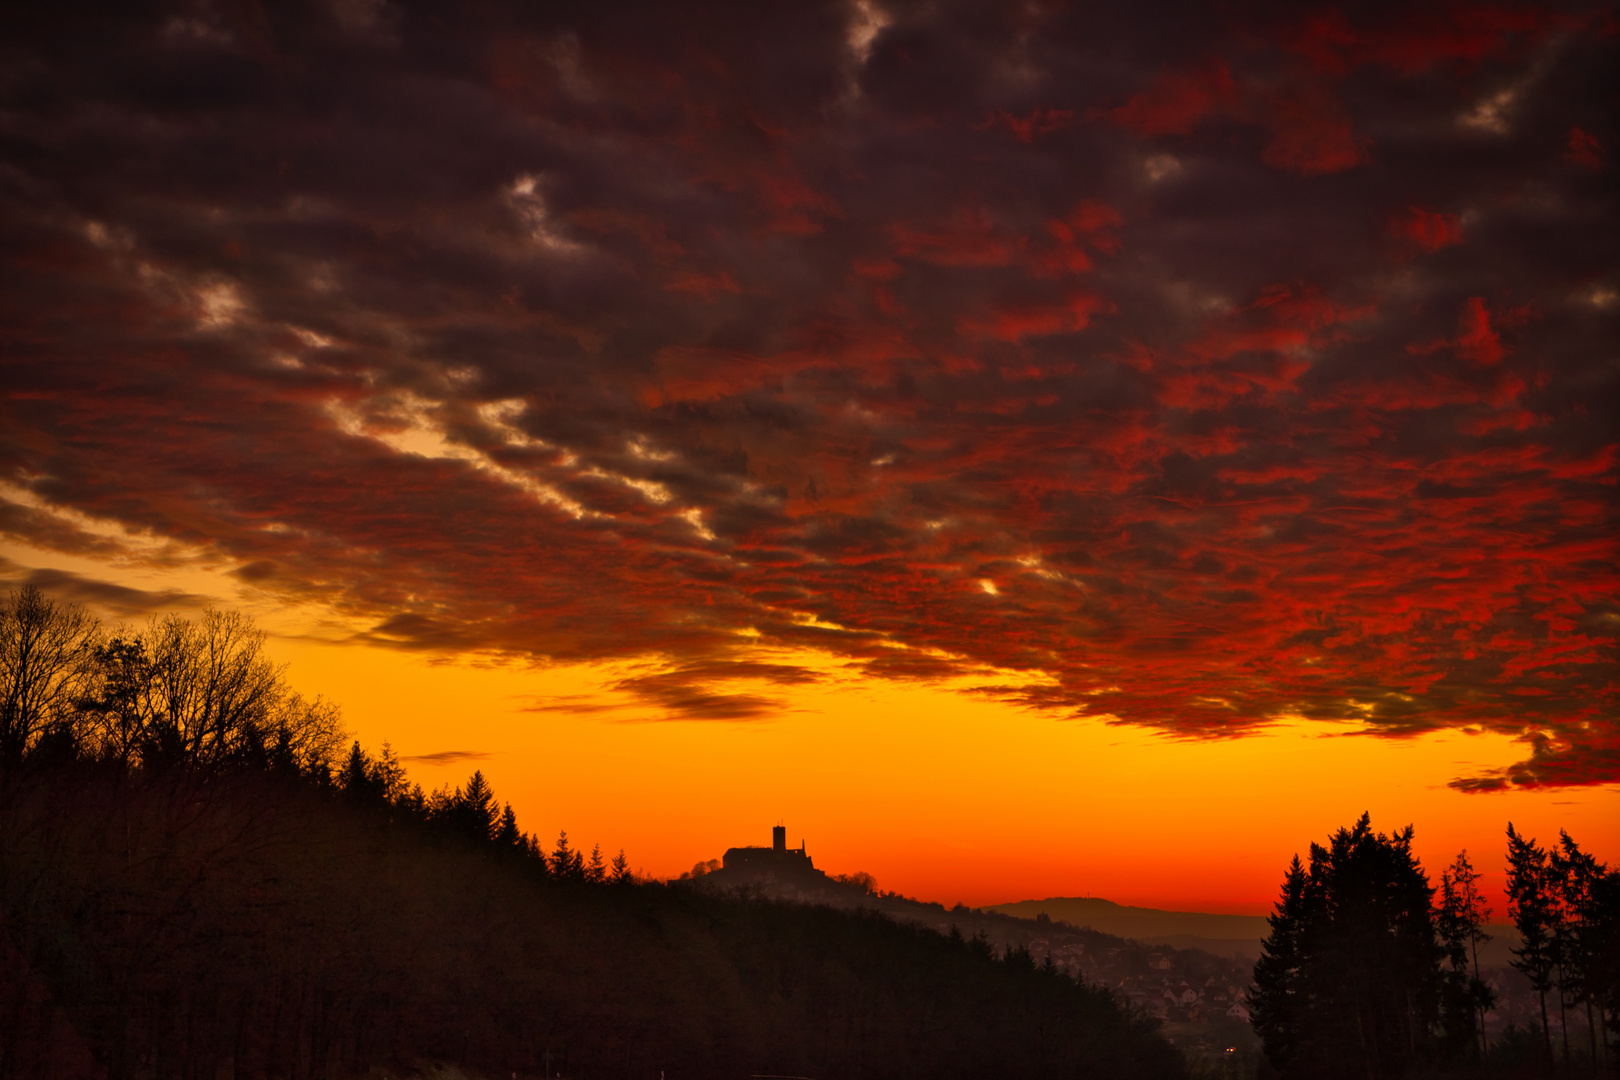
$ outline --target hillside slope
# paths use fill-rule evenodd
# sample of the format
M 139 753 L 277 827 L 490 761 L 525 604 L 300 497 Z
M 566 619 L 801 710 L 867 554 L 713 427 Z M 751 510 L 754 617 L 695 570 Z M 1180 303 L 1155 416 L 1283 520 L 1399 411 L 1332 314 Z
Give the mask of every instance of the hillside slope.
M 198 1075 L 358 1075 L 368 1068 L 424 1059 L 454 1062 L 502 1076 L 564 1075 L 687 1078 L 782 1074 L 817 1077 L 1179 1077 L 1183 1061 L 1147 1020 L 1021 951 L 998 957 L 988 942 L 897 923 L 878 914 L 731 897 L 655 884 L 589 885 L 538 878 L 521 859 L 502 858 L 380 812 L 347 805 L 339 794 L 251 772 L 206 776 L 184 771 L 147 775 L 83 764 L 0 776 L 0 949 L 0 1074 L 21 1077 L 107 1076 L 109 1080 Z

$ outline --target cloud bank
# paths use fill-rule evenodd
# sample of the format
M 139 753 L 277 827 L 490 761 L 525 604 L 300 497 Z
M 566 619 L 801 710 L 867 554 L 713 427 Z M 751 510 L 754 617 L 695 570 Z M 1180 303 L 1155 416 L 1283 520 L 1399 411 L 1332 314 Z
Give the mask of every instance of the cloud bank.
M 1237 737 L 1286 717 L 1328 719 L 1391 738 L 1447 728 L 1511 732 L 1530 755 L 1506 774 L 1456 778 L 1463 790 L 1619 781 L 1620 384 L 1614 183 L 1616 22 L 1608 7 L 1572 5 L 1190 6 L 1166 18 L 1127 5 L 975 4 L 614 5 L 211 4 L 199 1 L 7 14 L 0 93 L 4 402 L 0 407 L 0 530 L 37 548 L 127 558 L 102 522 L 232 566 L 242 586 L 366 620 L 368 641 L 402 649 L 504 652 L 547 660 L 647 659 L 655 668 L 615 686 L 680 719 L 767 716 L 811 671 L 757 660 L 756 645 L 818 649 L 881 679 L 932 680 L 994 668 L 1031 678 L 976 690 L 1067 717 L 1145 725 L 1190 738 Z

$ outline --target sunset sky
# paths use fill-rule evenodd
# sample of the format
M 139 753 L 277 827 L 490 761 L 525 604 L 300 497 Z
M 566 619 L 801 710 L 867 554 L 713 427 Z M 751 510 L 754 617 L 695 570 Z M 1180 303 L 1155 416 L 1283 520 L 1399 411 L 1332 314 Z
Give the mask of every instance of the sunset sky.
M 194 2 L 52 6 L 0 16 L 0 575 L 138 627 L 153 613 L 226 605 L 253 613 L 298 690 L 335 699 L 364 745 L 389 741 L 427 788 L 483 770 L 529 829 L 619 849 L 648 874 L 673 875 L 784 822 L 822 867 L 945 904 L 1087 894 L 1158 907 L 1255 913 L 1269 909 L 1288 857 L 1369 809 L 1381 829 L 1412 823 L 1432 875 L 1464 846 L 1499 886 L 1507 821 L 1545 842 L 1563 826 L 1610 864 L 1620 862 L 1620 190 L 1620 25 L 1613 5 L 972 3 Z

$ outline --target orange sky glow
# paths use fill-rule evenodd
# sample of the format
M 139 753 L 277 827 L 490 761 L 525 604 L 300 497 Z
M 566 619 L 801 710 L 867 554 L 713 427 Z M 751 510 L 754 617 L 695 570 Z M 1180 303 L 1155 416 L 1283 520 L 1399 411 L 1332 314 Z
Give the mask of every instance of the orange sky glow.
M 1366 810 L 1381 830 L 1416 824 L 1416 849 L 1433 879 L 1465 847 L 1493 892 L 1502 888 L 1505 823 L 1546 841 L 1565 829 L 1602 858 L 1620 857 L 1620 788 L 1462 793 L 1444 785 L 1449 776 L 1508 766 L 1523 757 L 1523 747 L 1500 734 L 1444 732 L 1381 740 L 1342 723 L 1283 721 L 1244 739 L 1194 740 L 1096 720 L 1066 720 L 971 693 L 1006 673 L 920 686 L 840 674 L 839 657 L 760 649 L 761 660 L 788 661 L 829 672 L 828 682 L 797 690 L 777 715 L 741 721 L 670 721 L 611 687 L 638 664 L 538 666 L 497 657 L 414 653 L 341 640 L 341 622 L 318 610 L 274 605 L 205 568 L 131 571 L 58 556 L 55 562 L 151 591 L 166 587 L 246 609 L 272 634 L 268 646 L 296 689 L 340 702 L 347 727 L 371 751 L 388 741 L 424 789 L 459 784 L 480 768 L 527 828 L 549 839 L 565 828 L 573 842 L 625 850 L 640 873 L 669 878 L 736 845 L 765 843 L 779 820 L 828 873 L 871 872 L 882 888 L 921 899 L 978 906 L 1052 896 L 1098 896 L 1131 905 L 1235 914 L 1268 913 L 1288 859 Z M 47 554 L 13 547 L 0 552 L 20 564 Z

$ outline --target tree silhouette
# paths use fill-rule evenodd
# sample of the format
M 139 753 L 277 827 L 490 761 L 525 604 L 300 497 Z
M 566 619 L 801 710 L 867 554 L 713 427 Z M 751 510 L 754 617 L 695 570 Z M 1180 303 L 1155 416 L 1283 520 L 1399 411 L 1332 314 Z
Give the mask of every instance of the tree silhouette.
M 457 788 L 442 811 L 442 820 L 455 832 L 477 843 L 489 843 L 495 836 L 499 814 L 493 791 L 480 770 L 475 770 L 463 788 Z
M 1261 1039 L 1268 1057 L 1280 1070 L 1309 1057 L 1306 979 L 1311 975 L 1306 962 L 1303 938 L 1309 915 L 1306 904 L 1307 874 L 1298 854 L 1294 855 L 1285 875 L 1281 897 L 1268 921 L 1272 931 L 1262 943 L 1262 954 L 1254 969 L 1254 989 L 1249 996 L 1252 1026 Z
M 350 800 L 365 805 L 379 805 L 385 801 L 385 793 L 375 774 L 374 766 L 370 756 L 363 751 L 356 739 L 337 779 L 338 785 Z
M 1613 936 L 1620 909 L 1606 891 L 1604 881 L 1612 876 L 1606 866 L 1584 850 L 1562 829 L 1558 847 L 1549 851 L 1548 868 L 1556 884 L 1564 917 L 1559 951 L 1560 991 L 1568 990 L 1574 1004 L 1585 1006 L 1591 1055 L 1595 1066 L 1599 1056 L 1598 1023 L 1601 1017 L 1604 986 L 1603 960 L 1609 938 Z
M 560 831 L 557 843 L 549 859 L 550 872 L 559 879 L 576 881 L 583 880 L 585 876 L 585 867 L 582 854 L 571 848 L 565 831 Z
M 1447 972 L 1444 1008 L 1447 1039 L 1456 1042 L 1465 1041 L 1482 1055 L 1485 1051 L 1484 1017 L 1495 1002 L 1494 992 L 1479 977 L 1477 945 L 1492 938 L 1481 929 L 1490 914 L 1490 909 L 1477 888 L 1481 875 L 1472 867 L 1465 849 L 1441 875 L 1441 901 L 1436 917 L 1436 930 L 1451 967 Z
M 140 638 L 120 635 L 95 647 L 93 657 L 94 677 L 86 693 L 78 702 L 85 743 L 101 758 L 128 767 L 138 762 L 146 712 L 145 692 L 150 683 L 146 650 Z
M 1555 935 L 1560 918 L 1558 899 L 1555 893 L 1546 851 L 1530 839 L 1520 836 L 1510 821 L 1508 828 L 1508 913 L 1521 937 L 1521 946 L 1512 949 L 1512 966 L 1525 975 L 1538 995 L 1545 1057 L 1549 1063 L 1554 1060 L 1546 1004 L 1546 993 L 1552 986 L 1557 959 Z
M 384 801 L 389 804 L 398 804 L 407 793 L 408 789 L 405 771 L 388 741 L 384 741 L 377 757 L 373 762 L 371 768 L 371 779 L 381 793 Z
M 1593 883 L 1591 902 L 1597 916 L 1591 928 L 1591 992 L 1596 1003 L 1599 1023 L 1604 1030 L 1599 1042 L 1606 1054 L 1611 1051 L 1608 1034 L 1613 1025 L 1620 1025 L 1620 869 L 1610 869 Z
M 527 853 L 527 838 L 518 827 L 516 815 L 508 802 L 504 806 L 500 817 L 494 828 L 492 840 L 499 849 L 523 853 Z
M 88 693 L 99 634 L 98 623 L 78 605 L 57 603 L 32 585 L 25 585 L 0 604 L 0 765 L 15 765 L 52 729 L 72 731 L 76 703 Z
M 1288 870 L 1251 991 L 1252 1021 L 1271 1063 L 1287 1077 L 1372 1078 L 1395 1075 L 1444 1054 L 1439 1032 L 1442 951 L 1436 940 L 1431 908 L 1432 891 L 1411 849 L 1412 827 L 1390 836 L 1374 832 L 1365 813 L 1352 828 L 1338 830 L 1326 847 L 1312 843 L 1308 868 L 1296 857 Z
M 345 739 L 337 706 L 321 699 L 307 700 L 287 686 L 282 671 L 264 653 L 264 635 L 242 613 L 209 609 L 196 622 L 174 614 L 151 619 L 142 633 L 103 640 L 98 625 L 83 614 L 74 675 L 62 683 L 73 687 L 73 694 L 56 693 L 54 710 L 72 725 L 77 742 L 95 757 L 127 767 L 213 771 L 244 765 L 292 776 L 325 774 Z M 0 610 L 0 671 L 5 665 L 8 618 Z

